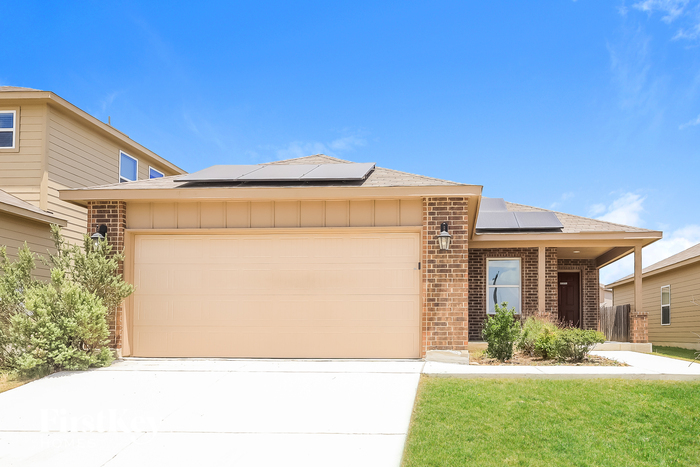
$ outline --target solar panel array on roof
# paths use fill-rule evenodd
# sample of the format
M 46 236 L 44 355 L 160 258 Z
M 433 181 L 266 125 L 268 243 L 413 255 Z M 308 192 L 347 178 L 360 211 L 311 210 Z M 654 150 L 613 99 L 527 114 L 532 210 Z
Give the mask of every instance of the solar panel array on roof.
M 252 181 L 261 182 L 284 181 L 332 181 L 344 180 L 348 181 L 365 179 L 375 167 L 375 163 L 350 163 L 348 164 L 325 164 L 263 165 L 219 165 L 210 167 L 197 172 L 180 177 L 175 181 L 182 182 L 245 182 Z
M 508 211 L 505 202 L 502 198 L 482 198 L 479 211 L 476 228 L 477 232 L 498 232 L 531 231 L 561 231 L 563 225 L 554 212 L 518 212 Z

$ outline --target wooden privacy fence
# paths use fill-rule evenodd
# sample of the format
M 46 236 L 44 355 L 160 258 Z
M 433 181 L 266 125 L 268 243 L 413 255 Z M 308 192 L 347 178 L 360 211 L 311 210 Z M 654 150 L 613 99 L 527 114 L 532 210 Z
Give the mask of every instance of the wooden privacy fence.
M 600 317 L 601 331 L 605 334 L 606 341 L 627 342 L 629 334 L 629 322 L 630 304 L 625 305 L 611 306 L 600 305 Z

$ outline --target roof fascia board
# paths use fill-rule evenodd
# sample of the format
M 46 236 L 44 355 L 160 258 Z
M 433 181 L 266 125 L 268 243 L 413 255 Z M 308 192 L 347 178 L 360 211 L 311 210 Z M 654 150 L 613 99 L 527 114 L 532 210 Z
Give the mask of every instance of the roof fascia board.
M 679 268 L 690 265 L 694 263 L 700 262 L 700 255 L 695 257 L 691 258 L 650 271 L 642 274 L 642 279 L 647 277 L 666 272 Z M 631 277 L 606 285 L 606 288 L 611 288 L 620 286 L 629 283 L 633 283 L 635 277 Z
M 13 215 L 43 223 L 59 225 L 63 227 L 67 226 L 67 220 L 47 214 L 43 214 L 19 207 L 0 202 L 0 211 Z
M 613 240 L 631 241 L 628 243 L 623 243 L 615 246 L 625 246 L 639 244 L 634 242 L 642 241 L 644 245 L 654 242 L 662 238 L 662 232 L 658 231 L 632 232 L 598 231 L 591 231 L 587 232 L 567 233 L 539 233 L 517 234 L 477 234 L 471 243 L 483 247 L 501 247 L 511 243 L 522 246 L 523 243 L 535 245 L 541 245 L 545 241 L 547 246 L 557 246 L 552 242 L 563 241 L 567 242 L 575 240 L 579 241 L 608 239 Z
M 227 200 L 268 200 L 283 199 L 306 200 L 377 198 L 393 199 L 398 198 L 441 196 L 479 197 L 481 193 L 481 186 L 470 185 L 452 186 L 390 187 L 290 187 L 220 188 L 140 189 L 101 189 L 97 190 L 83 189 L 72 189 L 60 190 L 59 195 L 60 199 L 82 205 L 89 201 L 120 200 L 146 201 Z
M 39 102 L 45 102 L 54 105 L 71 113 L 101 131 L 143 153 L 145 156 L 179 174 L 185 174 L 187 172 L 133 140 L 120 131 L 108 125 L 72 104 L 54 93 L 47 91 L 13 91 L 9 92 L 0 93 L 0 100 L 14 101 L 15 100 L 35 100 Z

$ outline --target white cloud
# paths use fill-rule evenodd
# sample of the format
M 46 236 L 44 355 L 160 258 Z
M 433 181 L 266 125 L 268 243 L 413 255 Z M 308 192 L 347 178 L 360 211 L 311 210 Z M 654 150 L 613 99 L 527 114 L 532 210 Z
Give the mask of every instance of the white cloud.
M 564 203 L 566 201 L 576 196 L 574 192 L 565 192 L 560 196 L 559 200 L 554 202 L 550 204 L 549 209 L 557 209 L 561 207 Z
M 661 12 L 664 16 L 662 16 L 662 20 L 667 23 L 670 23 L 685 13 L 685 10 L 690 0 L 644 0 L 633 5 L 633 7 L 647 13 L 651 14 L 657 11 Z
M 700 225 L 696 224 L 690 224 L 674 231 L 669 234 L 664 238 L 643 249 L 642 258 L 643 267 L 647 267 L 684 250 L 696 244 L 700 243 Z M 633 255 L 629 255 L 623 259 L 601 269 L 600 272 L 600 281 L 607 284 L 633 273 L 634 267 L 634 262 Z
M 683 124 L 679 126 L 679 129 L 682 130 L 689 127 L 693 126 L 700 125 L 700 114 L 698 117 Z
M 673 38 L 675 40 L 681 39 L 692 40 L 700 38 L 700 3 L 696 1 L 686 0 L 644 0 L 633 5 L 634 8 L 644 12 L 651 16 L 656 12 L 662 14 L 661 18 L 665 23 L 670 24 L 676 21 L 682 23 Z
M 606 204 L 600 203 L 599 204 L 595 204 L 589 207 L 589 216 L 593 217 L 601 214 L 605 212 L 607 208 Z
M 314 141 L 294 141 L 281 148 L 267 148 L 274 150 L 275 156 L 279 159 L 285 159 L 302 157 L 317 154 L 323 154 L 331 156 L 338 156 L 342 153 L 351 151 L 366 144 L 366 140 L 354 135 L 342 137 L 326 143 Z
M 630 193 L 625 193 L 613 202 L 602 211 L 603 205 L 598 204 L 593 206 L 598 213 L 605 212 L 603 215 L 598 217 L 599 220 L 620 224 L 632 226 L 639 226 L 642 224 L 641 215 L 644 210 L 643 207 L 644 197 L 638 194 Z

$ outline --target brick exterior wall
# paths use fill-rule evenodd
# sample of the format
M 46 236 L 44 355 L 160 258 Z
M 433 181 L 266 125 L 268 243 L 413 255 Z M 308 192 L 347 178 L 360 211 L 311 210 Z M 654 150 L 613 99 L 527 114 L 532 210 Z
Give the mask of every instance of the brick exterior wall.
M 89 201 L 88 206 L 87 221 L 88 233 L 90 235 L 96 231 L 99 225 L 103 224 L 107 226 L 108 230 L 106 235 L 108 243 L 113 246 L 113 252 L 122 252 L 124 249 L 124 238 L 126 226 L 126 203 L 122 201 Z M 108 324 L 110 331 L 110 347 L 119 350 L 122 348 L 122 315 L 124 311 L 122 304 L 115 310 L 111 310 L 108 319 Z M 118 272 L 123 275 L 123 262 L 120 262 Z
M 632 343 L 648 343 L 648 312 L 631 312 L 629 314 L 629 341 Z
M 521 311 L 524 317 L 537 313 L 538 309 L 538 248 L 534 248 L 495 248 L 471 249 L 469 257 L 469 278 L 470 276 L 468 301 L 469 311 L 469 339 L 479 341 L 484 340 L 481 333 L 487 317 L 487 259 L 506 258 L 521 258 Z
M 558 271 L 579 271 L 581 275 L 582 322 L 582 328 L 597 330 L 599 318 L 599 272 L 595 265 L 595 260 L 577 259 L 558 259 Z
M 429 350 L 465 350 L 468 340 L 468 260 L 469 256 L 468 245 L 468 198 L 460 197 L 423 197 L 422 264 L 423 309 L 422 314 L 422 356 Z M 448 251 L 440 251 L 436 237 L 440 230 L 441 222 L 448 222 L 449 233 L 452 235 L 451 246 Z
M 550 318 L 555 322 L 558 318 L 558 268 L 557 247 L 545 247 L 545 273 L 545 313 L 549 314 Z

